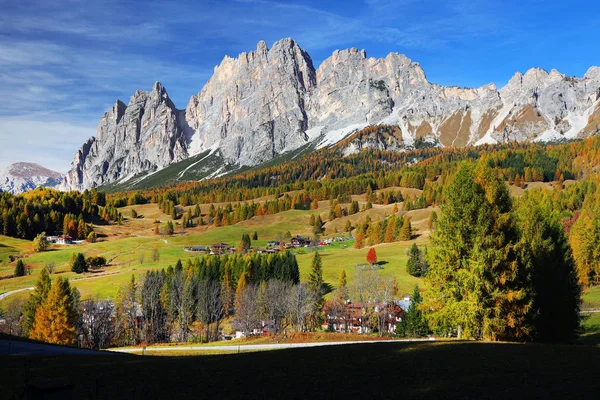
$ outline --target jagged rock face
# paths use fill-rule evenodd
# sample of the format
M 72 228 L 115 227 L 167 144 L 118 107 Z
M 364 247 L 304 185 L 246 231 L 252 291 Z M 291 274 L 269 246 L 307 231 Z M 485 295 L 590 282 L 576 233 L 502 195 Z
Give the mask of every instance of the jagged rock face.
M 81 148 L 76 155 L 71 169 L 67 174 L 61 187 L 65 189 L 84 189 L 98 186 L 133 176 L 142 172 L 151 172 L 187 158 L 187 142 L 191 131 L 185 120 L 185 113 L 175 108 L 166 91 L 160 83 L 156 83 L 151 92 L 138 90 L 127 105 L 119 101 L 103 116 L 99 124 L 96 137 L 90 138 Z
M 203 89 L 192 98 L 184 111 L 177 110 L 159 83 L 151 92 L 138 91 L 127 106 L 118 101 L 101 119 L 96 136 L 84 144 L 77 154 L 62 187 L 83 189 L 121 180 L 141 172 L 151 172 L 204 151 L 216 152 L 228 164 L 255 165 L 312 142 L 318 147 L 337 143 L 358 129 L 369 125 L 382 123 L 398 127 L 398 132 L 382 141 L 378 136 L 348 143 L 347 152 L 353 152 L 365 148 L 403 149 L 419 138 L 444 146 L 454 146 L 511 141 L 572 139 L 600 133 L 600 68 L 592 67 L 583 78 L 567 77 L 554 70 L 550 72 L 534 68 L 524 74 L 518 73 L 499 91 L 493 83 L 475 89 L 442 86 L 428 82 L 420 66 L 403 55 L 392 53 L 382 59 L 368 58 L 364 50 L 351 49 L 336 51 L 315 70 L 309 55 L 291 39 L 282 39 L 269 48 L 261 41 L 254 52 L 240 54 L 237 58 L 225 57 Z
M 12 164 L 4 170 L 0 170 L 0 191 L 10 192 L 16 194 L 31 190 L 41 186 L 50 187 L 55 187 L 59 185 L 63 177 L 60 173 L 50 170 L 38 164 L 22 162 Z
M 308 117 L 306 113 L 309 92 L 315 87 L 315 72 L 310 57 L 291 38 L 277 42 L 270 51 L 264 42 L 260 42 L 256 50 L 247 54 L 243 53 L 236 59 L 225 57 L 221 64 L 215 68 L 214 74 L 199 94 L 192 97 L 186 109 L 186 117 L 189 124 L 195 131 L 195 141 L 191 145 L 192 153 L 196 154 L 215 145 L 219 146 L 222 154 L 226 160 L 244 165 L 252 165 L 269 160 L 287 150 L 292 150 L 307 142 L 307 138 L 305 132 L 308 128 Z

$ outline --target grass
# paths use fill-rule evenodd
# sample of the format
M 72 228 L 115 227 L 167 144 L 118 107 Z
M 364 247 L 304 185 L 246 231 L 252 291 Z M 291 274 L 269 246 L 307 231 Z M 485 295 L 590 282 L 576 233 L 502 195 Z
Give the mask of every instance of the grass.
M 327 219 L 329 205 L 327 201 L 322 201 L 317 210 L 292 210 L 272 215 L 258 216 L 231 226 L 221 227 L 205 226 L 188 229 L 183 233 L 179 227 L 175 236 L 162 238 L 153 234 L 154 219 L 164 222 L 170 218 L 160 211 L 156 204 L 152 204 L 124 207 L 120 210 L 127 219 L 123 225 L 98 226 L 97 231 L 105 236 L 99 243 L 68 246 L 54 246 L 50 251 L 43 253 L 33 253 L 29 241 L 0 236 L 0 279 L 0 292 L 34 286 L 39 270 L 49 263 L 55 263 L 55 272 L 69 278 L 74 286 L 78 288 L 84 297 L 93 296 L 99 298 L 115 297 L 119 287 L 135 275 L 138 280 L 148 270 L 166 268 L 180 259 L 184 261 L 197 255 L 183 251 L 183 246 L 206 245 L 217 242 L 224 242 L 234 245 L 238 244 L 242 234 L 257 232 L 260 239 L 252 243 L 256 247 L 264 247 L 267 241 L 282 237 L 287 230 L 294 234 L 311 236 L 310 214 L 320 214 L 323 219 Z M 353 241 L 347 241 L 320 249 L 323 261 L 324 281 L 336 287 L 342 268 L 346 271 L 350 286 L 353 282 L 355 265 L 365 263 L 368 247 L 358 250 L 352 247 Z M 407 259 L 406 252 L 413 241 L 376 245 L 375 249 L 383 268 L 380 272 L 384 277 L 396 277 L 400 294 L 410 294 L 416 284 L 423 286 L 422 281 L 407 274 L 405 268 Z M 83 252 L 86 256 L 102 255 L 110 261 L 110 265 L 96 272 L 79 275 L 69 272 L 68 261 L 73 252 Z M 355 223 L 370 216 L 374 219 L 391 214 L 393 205 L 382 206 L 376 205 L 372 209 L 326 223 L 325 226 L 330 234 L 337 227 L 340 232 L 348 219 Z M 427 222 L 433 208 L 407 212 L 419 234 L 415 241 L 420 245 L 428 245 L 428 231 Z M 9 255 L 20 255 L 27 265 L 32 267 L 32 275 L 12 279 L 15 263 L 9 261 Z M 600 308 L 600 287 L 587 290 L 584 294 L 583 309 Z M 313 254 L 303 248 L 297 255 L 302 280 L 308 276 Z M 154 249 L 158 250 L 161 258 L 157 263 L 151 260 Z M 133 207 L 141 217 L 136 219 L 129 218 Z M 208 212 L 209 204 L 201 205 L 203 214 Z M 262 202 L 268 198 L 256 199 Z
M 0 236 L 3 251 L 22 255 L 26 264 L 32 268 L 32 274 L 17 278 L 11 278 L 15 264 L 7 261 L 0 263 L 0 275 L 8 279 L 0 280 L 0 292 L 34 286 L 40 269 L 51 263 L 55 263 L 55 272 L 69 278 L 72 284 L 79 289 L 84 297 L 93 296 L 99 298 L 115 297 L 118 288 L 135 275 L 138 280 L 148 270 L 165 268 L 176 263 L 177 259 L 185 260 L 197 255 L 182 251 L 185 246 L 225 242 L 236 246 L 243 234 L 257 232 L 259 240 L 253 242 L 254 247 L 264 247 L 268 241 L 281 237 L 289 230 L 292 234 L 311 235 L 310 214 L 321 214 L 325 220 L 328 209 L 328 202 L 321 202 L 318 210 L 291 210 L 272 215 L 258 216 L 231 226 L 220 227 L 204 226 L 177 232 L 174 236 L 164 238 L 153 235 L 153 223 L 156 218 L 165 222 L 168 218 L 155 204 L 125 207 L 120 210 L 128 218 L 131 214 L 134 207 L 142 218 L 126 220 L 124 225 L 101 226 L 96 229 L 106 237 L 98 243 L 67 246 L 53 246 L 50 252 L 31 253 L 31 242 Z M 358 250 L 352 248 L 353 241 L 349 241 L 322 248 L 324 275 L 325 282 L 336 285 L 342 268 L 346 270 L 350 284 L 354 278 L 354 266 L 365 261 L 367 248 Z M 397 278 L 402 293 L 409 293 L 419 280 L 405 273 L 406 250 L 410 242 L 376 246 L 380 261 L 384 262 L 382 275 Z M 101 255 L 109 259 L 109 266 L 98 271 L 79 275 L 69 271 L 68 263 L 71 253 L 81 252 L 88 256 Z M 302 249 L 297 256 L 302 280 L 308 276 L 313 255 Z M 155 248 L 161 256 L 157 263 L 150 259 Z M 364 219 L 367 213 L 392 207 L 383 206 L 360 214 Z M 203 211 L 207 213 L 209 205 L 202 205 Z M 420 238 L 418 243 L 425 243 L 424 238 Z
M 436 343 L 383 343 L 282 350 L 251 353 L 169 357 L 118 355 L 44 357 L 0 357 L 0 385 L 6 398 L 21 396 L 26 383 L 60 379 L 75 385 L 76 398 L 109 398 L 113 399 L 218 397 L 223 398 L 352 398 L 359 397 L 373 398 L 590 398 L 600 390 L 600 382 L 597 378 L 597 366 L 600 361 L 600 348 L 580 345 L 549 345 L 460 342 L 440 342 Z
M 583 296 L 583 300 L 582 309 L 589 309 L 587 310 L 596 309 L 600 309 L 600 286 L 596 286 L 588 289 L 584 292 Z

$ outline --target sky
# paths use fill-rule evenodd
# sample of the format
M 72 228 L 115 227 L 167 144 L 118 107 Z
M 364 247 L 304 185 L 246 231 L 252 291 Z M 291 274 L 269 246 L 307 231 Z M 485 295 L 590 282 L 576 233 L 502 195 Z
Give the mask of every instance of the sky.
M 60 172 L 67 172 L 75 154 L 84 141 L 94 135 L 101 116 L 118 98 L 127 103 L 137 89 L 150 90 L 156 80 L 162 82 L 177 107 L 185 108 L 191 96 L 199 92 L 225 55 L 233 56 L 253 50 L 261 39 L 270 46 L 280 38 L 291 37 L 310 54 L 316 67 L 335 50 L 352 47 L 366 50 L 368 56 L 383 57 L 390 52 L 402 53 L 421 64 L 430 82 L 475 88 L 493 81 L 500 88 L 518 71 L 523 72 L 532 67 L 555 68 L 567 75 L 582 76 L 591 65 L 600 65 L 600 3 L 596 0 L 503 0 L 409 0 L 283 1 L 257 0 L 219 1 L 206 0 L 169 2 L 121 0 L 93 1 L 68 0 L 54 1 L 0 0 L 0 168 L 17 161 L 36 162 Z

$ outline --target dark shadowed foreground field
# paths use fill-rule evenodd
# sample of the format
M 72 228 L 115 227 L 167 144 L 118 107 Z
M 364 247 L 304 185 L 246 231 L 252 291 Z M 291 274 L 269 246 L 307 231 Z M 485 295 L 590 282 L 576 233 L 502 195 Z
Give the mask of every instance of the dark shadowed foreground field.
M 184 357 L 162 357 L 119 355 L 90 355 L 47 357 L 1 357 L 0 385 L 2 398 L 22 398 L 26 381 L 35 384 L 48 379 L 74 384 L 77 398 L 101 399 L 252 398 L 380 398 L 597 398 L 600 388 L 600 347 L 585 345 L 533 345 L 462 342 L 432 343 L 403 343 L 367 344 L 223 355 Z

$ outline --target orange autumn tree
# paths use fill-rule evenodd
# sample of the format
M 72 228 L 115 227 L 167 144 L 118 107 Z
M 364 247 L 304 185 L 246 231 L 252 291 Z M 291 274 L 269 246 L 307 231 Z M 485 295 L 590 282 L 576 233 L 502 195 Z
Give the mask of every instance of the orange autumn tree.
M 73 293 L 67 279 L 59 277 L 57 277 L 46 298 L 36 312 L 32 331 L 30 333 L 30 338 L 50 343 L 66 345 L 74 345 L 77 339 L 76 326 L 77 315 L 75 310 Z
M 367 256 L 366 258 L 369 263 L 373 264 L 377 263 L 377 257 L 376 252 L 374 248 L 370 248 L 367 254 Z

